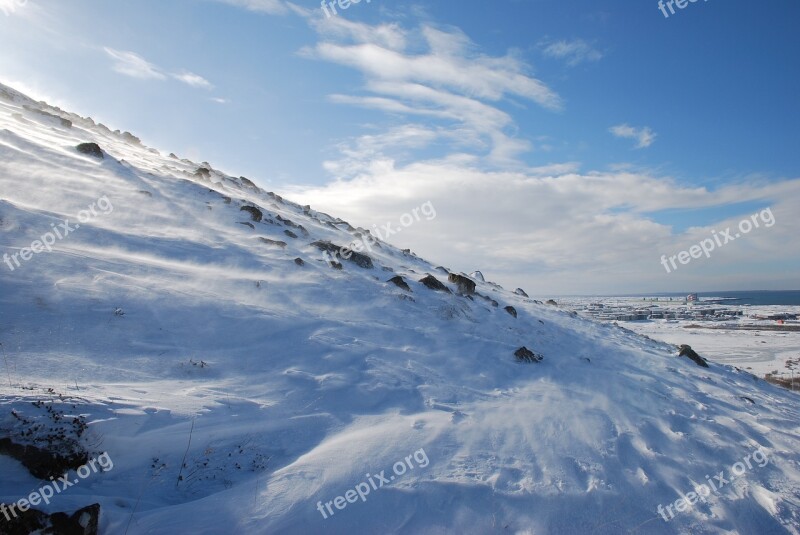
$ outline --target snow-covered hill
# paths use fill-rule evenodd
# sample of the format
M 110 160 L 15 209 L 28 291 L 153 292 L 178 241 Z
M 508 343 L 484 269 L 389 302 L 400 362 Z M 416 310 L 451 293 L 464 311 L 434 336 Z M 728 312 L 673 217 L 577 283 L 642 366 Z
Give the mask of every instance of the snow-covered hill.
M 800 533 L 800 414 L 797 397 L 729 366 L 700 367 L 672 347 L 615 327 L 591 322 L 475 277 L 475 296 L 468 278 L 449 280 L 446 270 L 370 236 L 368 231 L 261 190 L 247 180 L 143 146 L 136 138 L 32 100 L 0 85 L 0 277 L 0 350 L 3 356 L 0 425 L 4 437 L 23 443 L 70 420 L 87 428 L 73 438 L 91 456 L 105 452 L 114 468 L 88 475 L 37 509 L 69 512 L 100 503 L 100 533 L 758 533 Z M 11 505 L 49 482 L 35 478 L 18 461 L 0 454 L 0 502 Z M 324 255 L 325 241 L 341 247 L 361 241 L 371 246 L 335 267 Z M 446 285 L 447 291 L 435 291 L 419 281 L 429 274 Z M 488 266 L 451 266 L 455 275 L 478 268 L 490 275 Z M 514 353 L 526 346 L 534 362 L 519 362 Z

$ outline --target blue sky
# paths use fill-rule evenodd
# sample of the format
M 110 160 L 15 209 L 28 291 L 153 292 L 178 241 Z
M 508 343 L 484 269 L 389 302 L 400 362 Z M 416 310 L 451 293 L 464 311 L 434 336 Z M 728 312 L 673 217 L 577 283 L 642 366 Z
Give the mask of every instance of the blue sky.
M 317 2 L 273 0 L 197 0 L 110 2 L 103 0 L 0 0 L 0 81 L 141 137 L 146 144 L 252 179 L 264 187 L 367 227 L 392 221 L 427 200 L 437 206 L 436 220 L 417 224 L 393 242 L 456 270 L 480 269 L 500 283 L 556 293 L 602 293 L 799 287 L 796 205 L 800 192 L 800 101 L 800 40 L 796 32 L 800 4 L 791 0 L 760 3 L 737 0 L 697 1 L 665 18 L 656 1 L 442 0 L 426 4 L 365 0 L 327 18 Z M 662 255 L 670 256 L 769 206 L 777 222 L 668 274 L 659 263 Z

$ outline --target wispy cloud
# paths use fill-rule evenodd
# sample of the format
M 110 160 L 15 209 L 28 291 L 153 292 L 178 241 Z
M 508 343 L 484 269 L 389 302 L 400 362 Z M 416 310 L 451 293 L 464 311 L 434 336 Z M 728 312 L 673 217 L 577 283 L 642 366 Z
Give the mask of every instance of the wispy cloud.
M 563 40 L 554 42 L 547 42 L 543 43 L 543 54 L 548 57 L 565 60 L 569 66 L 575 66 L 584 62 L 588 62 L 599 61 L 604 56 L 601 52 L 593 47 L 585 41 L 580 39 L 570 41 Z
M 193 87 L 205 89 L 212 89 L 213 85 L 207 80 L 201 76 L 187 71 L 184 71 L 179 73 L 175 73 L 171 75 L 173 78 Z
M 215 0 L 217 1 L 258 13 L 273 14 L 284 14 L 288 12 L 287 4 L 282 0 Z
M 159 68 L 134 52 L 116 50 L 105 46 L 104 50 L 115 62 L 111 68 L 117 72 L 123 75 L 139 79 L 157 79 L 162 80 L 166 78 Z
M 182 70 L 175 72 L 169 72 L 148 61 L 140 55 L 130 51 L 122 51 L 107 47 L 103 47 L 106 54 L 114 60 L 112 67 L 114 71 L 129 77 L 145 80 L 164 80 L 168 78 L 172 78 L 192 87 L 204 89 L 213 89 L 213 85 L 203 77 L 186 70 Z
M 348 95 L 338 94 L 330 96 L 334 102 L 381 110 L 388 114 L 421 117 L 446 124 L 449 128 L 459 130 L 467 139 L 480 139 L 489 159 L 496 164 L 515 164 L 518 155 L 532 149 L 530 141 L 516 137 L 516 129 L 512 117 L 498 106 L 510 97 L 524 98 L 550 111 L 560 110 L 563 105 L 561 97 L 543 82 L 530 74 L 531 68 L 513 53 L 497 57 L 480 53 L 476 45 L 462 32 L 456 29 L 444 30 L 425 25 L 419 28 L 407 29 L 395 24 L 370 25 L 349 21 L 341 17 L 327 20 L 309 16 L 309 22 L 322 38 L 318 44 L 301 50 L 301 55 L 350 67 L 361 73 L 367 79 L 362 92 Z M 348 162 L 338 167 L 352 169 Z M 438 134 L 430 141 L 442 139 Z
M 642 128 L 633 127 L 627 124 L 621 124 L 611 127 L 608 131 L 617 137 L 637 140 L 636 148 L 640 149 L 649 147 L 653 144 L 657 136 L 657 134 L 648 127 L 640 127 Z

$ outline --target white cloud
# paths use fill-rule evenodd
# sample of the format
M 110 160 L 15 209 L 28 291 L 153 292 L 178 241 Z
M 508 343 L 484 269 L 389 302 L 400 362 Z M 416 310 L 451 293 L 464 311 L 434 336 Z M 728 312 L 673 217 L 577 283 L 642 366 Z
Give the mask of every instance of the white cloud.
M 182 70 L 171 73 L 146 60 L 142 56 L 130 51 L 122 51 L 107 47 L 104 48 L 105 53 L 115 61 L 111 68 L 115 71 L 129 77 L 145 80 L 164 80 L 170 77 L 183 83 L 195 88 L 208 89 L 212 89 L 213 85 L 207 80 L 201 76 L 186 70 Z
M 287 13 L 287 4 L 281 0 L 216 0 L 218 1 L 255 12 L 269 14 L 283 14 Z
M 581 39 L 577 39 L 572 41 L 567 41 L 563 40 L 544 44 L 543 53 L 545 56 L 565 60 L 569 66 L 575 66 L 583 62 L 599 61 L 603 56 L 603 54 Z
M 653 144 L 657 136 L 657 134 L 648 127 L 643 127 L 639 128 L 633 127 L 627 124 L 622 124 L 611 127 L 608 131 L 616 137 L 637 140 L 636 148 L 647 148 Z
M 166 78 L 165 74 L 157 67 L 134 52 L 116 50 L 105 46 L 104 50 L 115 62 L 112 67 L 117 72 L 126 76 L 141 79 L 158 79 L 162 80 Z
M 800 244 L 791 237 L 800 217 L 793 207 L 800 199 L 800 179 L 772 184 L 735 184 L 716 190 L 684 185 L 665 177 L 642 171 L 579 172 L 573 163 L 511 171 L 489 171 L 476 168 L 474 160 L 453 157 L 400 164 L 389 158 L 367 160 L 353 180 L 338 180 L 324 186 L 299 188 L 284 192 L 291 199 L 341 217 L 366 229 L 398 219 L 401 214 L 430 200 L 437 210 L 437 219 L 419 223 L 388 240 L 396 246 L 412 248 L 418 255 L 455 270 L 467 272 L 477 269 L 510 288 L 520 286 L 542 295 L 597 292 L 662 291 L 696 287 L 697 279 L 734 284 L 734 274 L 760 273 L 760 257 L 783 263 L 800 260 Z M 709 226 L 677 233 L 668 225 L 654 221 L 650 214 L 664 210 L 690 210 L 729 205 L 747 201 L 772 205 L 777 224 L 732 245 L 688 269 L 667 275 L 659 262 L 662 254 L 675 254 L 711 235 L 711 230 L 725 228 L 733 223 L 719 220 Z M 394 132 L 401 141 L 413 131 Z M 377 137 L 379 146 L 394 136 Z M 755 257 L 751 252 L 754 246 L 760 251 Z M 731 279 L 721 275 L 729 271 Z
M 172 77 L 184 83 L 193 87 L 205 89 L 212 89 L 213 85 L 207 80 L 201 76 L 187 71 L 172 74 Z

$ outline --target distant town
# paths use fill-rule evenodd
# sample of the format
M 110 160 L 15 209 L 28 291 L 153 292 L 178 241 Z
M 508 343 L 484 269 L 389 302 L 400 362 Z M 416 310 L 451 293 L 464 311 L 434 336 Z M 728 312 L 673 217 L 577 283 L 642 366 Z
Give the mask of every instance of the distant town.
M 580 314 L 602 321 L 639 321 L 654 320 L 706 322 L 735 322 L 740 324 L 743 320 L 750 319 L 758 322 L 771 321 L 776 325 L 790 327 L 789 323 L 797 322 L 799 315 L 791 313 L 782 313 L 769 315 L 759 314 L 747 314 L 747 306 L 735 305 L 737 299 L 725 298 L 700 300 L 696 294 L 691 294 L 684 298 L 664 297 L 642 298 L 638 301 L 632 298 L 626 301 L 577 303 L 568 306 Z

